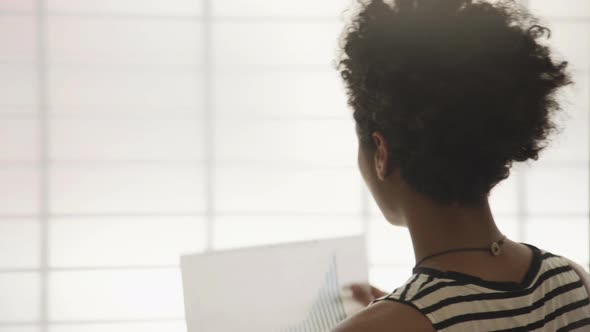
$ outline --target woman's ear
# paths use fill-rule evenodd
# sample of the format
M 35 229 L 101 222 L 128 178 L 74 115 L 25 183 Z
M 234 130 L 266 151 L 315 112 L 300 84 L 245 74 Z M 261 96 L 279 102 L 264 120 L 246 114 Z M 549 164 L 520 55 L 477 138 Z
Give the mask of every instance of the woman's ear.
M 382 181 L 386 179 L 389 174 L 389 162 L 390 164 L 389 148 L 386 140 L 384 136 L 379 132 L 372 133 L 372 138 L 374 142 L 376 148 L 375 149 L 374 161 L 375 169 L 377 176 Z

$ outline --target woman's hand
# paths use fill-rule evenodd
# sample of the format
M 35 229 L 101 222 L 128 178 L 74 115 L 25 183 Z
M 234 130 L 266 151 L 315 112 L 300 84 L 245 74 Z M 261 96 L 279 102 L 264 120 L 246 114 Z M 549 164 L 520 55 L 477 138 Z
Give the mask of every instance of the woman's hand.
M 353 284 L 348 287 L 352 292 L 353 299 L 358 302 L 364 306 L 368 305 L 374 300 L 381 297 L 387 295 L 387 293 L 374 287 L 370 285 L 362 284 Z

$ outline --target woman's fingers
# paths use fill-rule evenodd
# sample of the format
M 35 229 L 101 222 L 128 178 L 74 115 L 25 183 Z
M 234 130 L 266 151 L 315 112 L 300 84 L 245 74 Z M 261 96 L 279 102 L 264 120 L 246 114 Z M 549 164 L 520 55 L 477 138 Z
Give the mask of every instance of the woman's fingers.
M 368 305 L 375 299 L 372 294 L 370 290 L 370 288 L 365 285 L 360 285 L 354 284 L 356 285 L 351 285 L 350 288 L 352 291 L 352 295 L 355 300 L 364 306 Z
M 372 286 L 370 286 L 371 290 L 371 294 L 372 294 L 374 298 L 379 298 L 384 296 L 388 294 L 387 293 L 379 289 Z
M 369 305 L 375 299 L 386 295 L 386 293 L 372 286 L 364 284 L 353 284 L 349 286 L 349 287 L 352 292 L 352 296 L 356 301 L 365 306 Z

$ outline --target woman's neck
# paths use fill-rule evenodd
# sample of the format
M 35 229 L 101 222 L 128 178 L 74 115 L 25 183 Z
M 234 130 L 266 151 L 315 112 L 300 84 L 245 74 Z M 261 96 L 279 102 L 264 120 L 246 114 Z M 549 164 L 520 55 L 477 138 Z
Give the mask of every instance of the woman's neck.
M 414 201 L 401 207 L 401 215 L 411 234 L 416 262 L 428 256 L 451 249 L 466 248 L 483 248 L 500 239 L 502 235 L 495 223 L 489 204 L 487 200 L 478 207 L 454 207 L 441 205 L 426 199 L 421 202 Z M 454 259 L 460 260 L 465 258 L 465 254 L 457 253 L 445 257 L 441 256 L 438 260 L 447 262 Z M 433 258 L 428 264 L 435 264 L 438 258 Z

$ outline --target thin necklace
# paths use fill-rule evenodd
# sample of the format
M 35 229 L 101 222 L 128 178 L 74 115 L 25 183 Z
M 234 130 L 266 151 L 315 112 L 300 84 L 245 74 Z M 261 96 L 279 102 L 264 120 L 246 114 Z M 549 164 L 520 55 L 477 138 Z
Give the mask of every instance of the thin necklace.
M 501 248 L 506 239 L 506 236 L 502 236 L 500 240 L 493 242 L 490 246 L 483 248 L 464 248 L 452 249 L 437 253 L 427 256 L 421 259 L 415 266 L 415 268 L 422 264 L 425 261 L 429 259 L 450 253 L 468 251 L 486 251 L 490 252 L 490 254 L 494 256 L 498 256 L 502 253 Z

